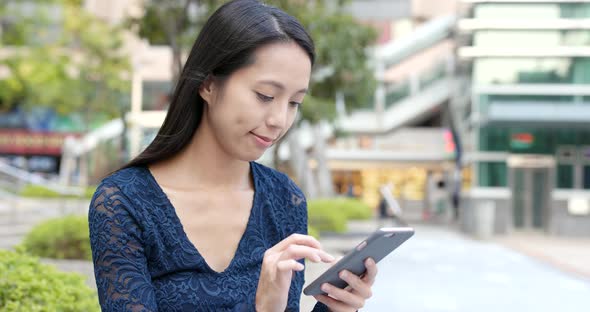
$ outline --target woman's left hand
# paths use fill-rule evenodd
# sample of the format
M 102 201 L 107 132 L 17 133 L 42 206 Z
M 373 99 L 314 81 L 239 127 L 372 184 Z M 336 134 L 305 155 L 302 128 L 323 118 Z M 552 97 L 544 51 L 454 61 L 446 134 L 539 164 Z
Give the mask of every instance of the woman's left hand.
M 347 282 L 348 286 L 343 289 L 338 288 L 330 284 L 326 283 L 322 285 L 321 289 L 329 295 L 320 295 L 314 296 L 315 299 L 327 305 L 331 312 L 341 312 L 356 311 L 360 309 L 364 306 L 366 300 L 372 296 L 372 292 L 371 288 L 375 280 L 377 272 L 377 266 L 373 259 L 370 258 L 365 261 L 365 265 L 367 270 L 363 277 L 357 276 L 346 270 L 341 271 L 339 275 L 341 279 Z

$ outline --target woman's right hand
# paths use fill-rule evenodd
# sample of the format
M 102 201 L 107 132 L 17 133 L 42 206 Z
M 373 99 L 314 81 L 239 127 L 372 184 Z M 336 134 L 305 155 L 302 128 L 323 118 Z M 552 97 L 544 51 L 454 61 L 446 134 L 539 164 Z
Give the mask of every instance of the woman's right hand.
M 322 250 L 319 242 L 311 236 L 299 234 L 292 234 L 266 251 L 263 260 L 256 295 L 256 311 L 260 312 L 285 311 L 287 304 L 289 290 L 294 271 L 301 271 L 305 268 L 298 260 L 305 258 L 313 262 L 324 262 L 329 263 L 335 260 L 332 256 Z

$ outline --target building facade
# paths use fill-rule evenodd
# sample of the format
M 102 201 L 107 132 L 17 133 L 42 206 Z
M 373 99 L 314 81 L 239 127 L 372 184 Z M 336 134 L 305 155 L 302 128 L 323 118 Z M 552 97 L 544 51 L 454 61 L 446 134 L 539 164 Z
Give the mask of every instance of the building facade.
M 479 196 L 496 198 L 509 209 L 497 209 L 499 219 L 505 218 L 509 227 L 521 227 L 544 228 L 556 233 L 563 232 L 569 218 L 575 218 L 575 214 L 588 210 L 574 207 L 573 201 L 579 197 L 588 199 L 584 190 L 590 190 L 590 4 L 586 1 L 470 1 L 461 1 L 466 15 L 457 23 L 463 45 L 458 51 L 459 58 L 469 64 L 471 81 L 471 100 L 468 122 L 471 128 L 469 139 L 473 148 L 470 159 L 474 184 L 480 191 Z M 549 193 L 548 203 L 544 204 L 537 200 Z M 531 170 L 524 170 L 522 164 L 528 164 Z M 522 222 L 528 218 L 528 226 Z
M 556 187 L 566 189 L 590 189 L 590 102 L 590 4 L 586 1 L 551 2 L 535 1 L 512 3 L 504 1 L 478 1 L 473 4 L 471 18 L 462 20 L 459 25 L 462 30 L 471 32 L 472 45 L 461 49 L 459 55 L 472 60 L 472 81 L 473 89 L 472 114 L 477 126 L 473 136 L 480 158 L 475 162 L 478 187 L 504 187 L 508 185 L 506 160 L 509 153 L 550 155 L 557 158 Z

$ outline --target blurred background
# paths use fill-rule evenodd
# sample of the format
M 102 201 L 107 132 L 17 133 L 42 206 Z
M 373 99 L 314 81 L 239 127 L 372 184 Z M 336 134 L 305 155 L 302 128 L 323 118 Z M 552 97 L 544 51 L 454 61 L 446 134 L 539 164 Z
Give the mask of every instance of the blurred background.
M 590 1 L 378 0 L 266 0 L 300 19 L 313 36 L 318 56 L 310 88 L 294 128 L 259 161 L 289 174 L 302 187 L 309 201 L 310 231 L 334 254 L 344 254 L 377 227 L 407 223 L 416 228 L 416 235 L 380 264 L 380 274 L 365 311 L 590 311 L 590 166 Z M 0 310 L 21 311 L 39 302 L 49 311 L 58 309 L 66 286 L 81 292 L 75 312 L 97 309 L 85 216 L 93 189 L 102 178 L 139 153 L 153 139 L 164 119 L 172 90 L 190 48 L 206 19 L 224 0 L 0 0 L 0 290 Z M 10 292 L 18 285 L 28 285 L 22 272 L 49 263 L 60 269 L 43 275 L 51 281 L 72 281 L 59 289 L 26 288 L 29 292 Z M 310 264 L 306 273 L 309 282 L 324 269 Z M 302 297 L 303 310 L 310 310 L 314 300 Z M 76 272 L 66 278 L 59 270 Z

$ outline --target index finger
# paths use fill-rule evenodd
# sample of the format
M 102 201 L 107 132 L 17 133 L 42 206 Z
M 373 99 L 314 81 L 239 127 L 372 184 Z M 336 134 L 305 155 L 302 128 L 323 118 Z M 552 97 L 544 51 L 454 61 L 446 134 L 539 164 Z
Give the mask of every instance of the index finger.
M 377 267 L 375 261 L 371 258 L 367 258 L 364 263 L 367 270 L 365 274 L 362 279 L 363 281 L 367 282 L 371 285 L 372 285 L 374 281 L 377 274 Z
M 321 249 L 321 244 L 314 237 L 307 235 L 300 234 L 294 233 L 296 234 L 292 234 L 275 245 L 270 249 L 274 249 L 278 251 L 283 251 L 288 248 L 291 244 L 302 245 L 312 247 L 317 249 Z

